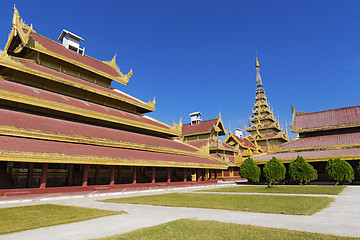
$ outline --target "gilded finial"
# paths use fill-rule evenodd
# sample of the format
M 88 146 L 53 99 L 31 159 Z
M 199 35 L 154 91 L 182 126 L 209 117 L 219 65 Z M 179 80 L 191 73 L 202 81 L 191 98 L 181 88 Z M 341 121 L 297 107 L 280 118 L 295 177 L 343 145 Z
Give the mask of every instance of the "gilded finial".
M 13 22 L 12 21 L 13 26 L 14 26 L 18 25 L 20 21 L 20 18 L 19 13 L 14 3 L 14 7 Z
M 259 63 L 257 55 L 257 50 L 256 52 L 256 61 L 255 66 L 258 67 L 259 67 Z

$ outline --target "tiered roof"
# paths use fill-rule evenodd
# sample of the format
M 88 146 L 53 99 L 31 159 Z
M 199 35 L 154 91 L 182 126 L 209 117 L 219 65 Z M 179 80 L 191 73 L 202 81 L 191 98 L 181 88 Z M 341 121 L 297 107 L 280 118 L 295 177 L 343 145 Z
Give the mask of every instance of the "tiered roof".
M 181 122 L 171 127 L 161 122 L 146 116 L 142 113 L 154 111 L 155 107 L 155 100 L 146 103 L 129 95 L 111 88 L 111 81 L 117 81 L 126 84 L 131 76 L 132 71 L 125 75 L 121 73 L 115 62 L 115 58 L 109 62 L 103 62 L 85 55 L 81 55 L 68 49 L 60 44 L 36 33 L 31 26 L 29 28 L 20 18 L 16 8 L 14 9 L 13 27 L 4 50 L 0 52 L 0 141 L 1 161 L 94 164 L 140 166 L 182 167 L 226 169 L 226 166 L 212 158 L 208 153 L 204 153 L 197 148 L 174 139 L 181 136 Z
M 257 144 L 261 146 L 273 145 L 277 145 L 282 143 L 288 141 L 288 137 L 286 131 L 284 133 L 279 123 L 274 116 L 272 111 L 267 101 L 260 74 L 259 63 L 256 57 L 256 65 L 255 63 L 257 73 L 256 80 L 257 85 L 256 94 L 256 101 L 254 105 L 254 109 L 252 112 L 253 116 L 250 118 L 250 122 L 254 125 L 250 125 L 244 129 L 251 134 L 248 138 L 252 143 Z

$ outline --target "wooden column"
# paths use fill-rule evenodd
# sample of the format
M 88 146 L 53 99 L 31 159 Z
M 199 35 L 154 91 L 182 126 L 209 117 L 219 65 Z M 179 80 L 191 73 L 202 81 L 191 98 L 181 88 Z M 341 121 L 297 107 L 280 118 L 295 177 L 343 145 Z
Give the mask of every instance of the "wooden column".
M 170 183 L 171 181 L 171 169 L 169 166 L 167 169 L 167 182 Z
M 197 169 L 197 181 L 201 181 L 201 175 L 200 172 L 201 174 L 201 169 Z
M 82 182 L 82 186 L 87 186 L 88 180 L 88 172 L 89 166 L 90 165 L 87 164 L 83 165 L 83 175 Z
M 116 183 L 120 184 L 121 182 L 121 166 L 118 166 L 118 177 L 117 175 L 118 182 Z
M 136 184 L 137 182 L 137 167 L 134 166 L 133 169 L 133 182 L 131 183 Z
M 188 169 L 184 168 L 183 179 L 184 183 L 185 182 L 187 181 L 187 170 Z
M 72 186 L 73 178 L 73 164 L 69 164 L 68 167 L 68 173 L 67 180 L 68 186 Z
M 151 183 L 155 183 L 156 181 L 156 167 L 152 167 L 152 179 Z
M 40 184 L 40 188 L 46 188 L 47 175 L 48 165 L 47 163 L 43 163 L 42 166 L 42 170 Z
M 115 181 L 115 166 L 112 165 L 110 171 L 110 185 L 114 185 Z
M 32 185 L 32 183 L 33 173 L 34 163 L 32 162 L 31 161 L 28 165 L 27 179 L 27 183 L 26 185 L 29 189 Z
M 97 165 L 95 167 L 95 184 L 98 185 L 99 185 L 99 179 L 100 171 L 100 167 L 101 166 Z

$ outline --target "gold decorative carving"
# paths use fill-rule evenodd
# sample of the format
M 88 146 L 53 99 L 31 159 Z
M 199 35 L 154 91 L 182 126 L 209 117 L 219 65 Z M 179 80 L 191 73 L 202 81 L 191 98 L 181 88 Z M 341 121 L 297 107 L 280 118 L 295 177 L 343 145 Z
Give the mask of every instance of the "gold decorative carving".
M 151 107 L 149 108 L 155 109 L 155 107 L 156 101 L 155 96 L 151 102 L 150 100 L 147 104 Z
M 133 73 L 133 72 L 131 69 L 128 74 L 124 75 L 120 70 L 120 69 L 116 63 L 116 53 L 115 55 L 111 61 L 104 61 L 102 62 L 108 65 L 114 69 L 121 77 L 124 81 L 125 86 L 128 82 Z
M 174 121 L 173 123 L 173 127 L 170 129 L 172 129 L 177 132 L 181 135 L 182 129 L 182 118 L 180 118 L 180 120 L 178 124 L 177 125 Z M 154 99 L 155 101 L 155 98 Z

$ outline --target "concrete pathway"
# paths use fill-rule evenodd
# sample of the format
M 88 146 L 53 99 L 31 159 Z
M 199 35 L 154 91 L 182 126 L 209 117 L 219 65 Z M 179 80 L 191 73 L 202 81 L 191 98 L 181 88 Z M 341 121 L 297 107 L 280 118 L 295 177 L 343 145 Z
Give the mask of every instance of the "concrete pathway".
M 188 192 L 211 187 L 209 186 L 200 186 L 197 187 L 166 189 L 154 191 L 137 191 L 126 193 L 121 193 L 99 196 L 101 195 L 86 196 L 79 198 L 52 197 L 44 200 L 38 199 L 31 201 L 1 203 L 0 207 L 20 206 L 27 205 L 48 203 L 86 207 L 110 210 L 126 211 L 128 214 L 119 215 L 100 218 L 81 222 L 43 228 L 6 235 L 0 236 L 0 239 L 32 239 L 36 240 L 43 239 L 89 239 L 110 236 L 127 232 L 137 229 L 156 225 L 183 218 L 192 218 L 202 220 L 211 220 L 268 227 L 282 228 L 302 231 L 324 233 L 345 236 L 349 236 L 360 237 L 360 222 L 359 218 L 360 210 L 360 187 L 354 186 L 347 187 L 341 195 L 333 196 L 336 200 L 331 205 L 331 206 L 312 216 L 303 216 L 272 214 L 253 213 L 223 210 L 202 209 L 192 208 L 181 208 L 140 205 L 121 204 L 98 202 L 95 200 L 118 197 L 125 197 L 167 193 L 170 192 Z M 224 187 L 224 185 L 211 186 L 213 188 Z

